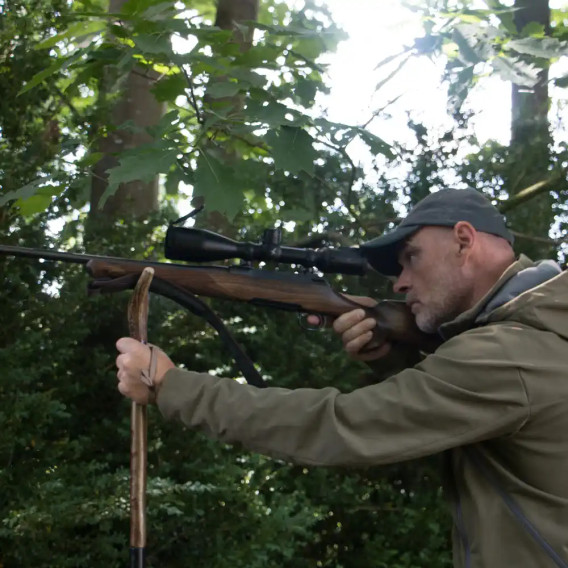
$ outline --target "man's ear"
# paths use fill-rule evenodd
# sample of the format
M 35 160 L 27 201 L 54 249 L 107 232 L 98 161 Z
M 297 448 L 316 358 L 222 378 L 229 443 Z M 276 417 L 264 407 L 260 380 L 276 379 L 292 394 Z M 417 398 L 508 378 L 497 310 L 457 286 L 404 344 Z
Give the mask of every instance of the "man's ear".
M 461 255 L 468 254 L 472 249 L 477 237 L 477 231 L 468 221 L 460 221 L 454 225 L 453 230 L 454 238 L 459 247 L 459 254 Z

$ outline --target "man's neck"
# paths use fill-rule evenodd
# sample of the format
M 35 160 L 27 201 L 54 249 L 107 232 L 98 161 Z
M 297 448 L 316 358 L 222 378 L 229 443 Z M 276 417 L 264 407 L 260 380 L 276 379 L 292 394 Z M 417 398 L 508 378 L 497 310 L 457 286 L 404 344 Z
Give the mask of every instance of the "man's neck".
M 476 305 L 495 285 L 512 264 L 515 262 L 514 257 L 512 260 L 508 259 L 504 259 L 499 262 L 494 262 L 492 267 L 485 266 L 483 270 L 479 270 L 480 277 L 475 280 L 471 297 L 468 309 L 470 309 Z

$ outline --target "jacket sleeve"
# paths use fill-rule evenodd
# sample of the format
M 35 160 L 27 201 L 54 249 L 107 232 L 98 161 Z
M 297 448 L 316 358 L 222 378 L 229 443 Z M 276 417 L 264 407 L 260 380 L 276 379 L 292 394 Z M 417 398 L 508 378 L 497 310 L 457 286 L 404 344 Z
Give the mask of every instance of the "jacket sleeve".
M 166 419 L 177 418 L 189 427 L 198 428 L 211 436 L 227 442 L 239 442 L 250 450 L 298 463 L 317 465 L 376 465 L 402 461 L 440 452 L 446 449 L 513 432 L 522 427 L 529 415 L 529 406 L 524 385 L 503 341 L 503 334 L 496 331 L 497 326 L 489 326 L 464 333 L 450 340 L 416 366 L 401 372 L 380 383 L 343 394 L 334 388 L 289 390 L 281 388 L 260 389 L 231 380 L 177 369 L 168 370 L 158 396 L 158 406 Z

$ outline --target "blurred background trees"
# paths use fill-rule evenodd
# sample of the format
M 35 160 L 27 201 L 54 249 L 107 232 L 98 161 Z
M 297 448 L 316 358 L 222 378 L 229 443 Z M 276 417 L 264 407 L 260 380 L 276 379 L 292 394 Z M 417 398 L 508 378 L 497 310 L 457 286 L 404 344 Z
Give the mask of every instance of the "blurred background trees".
M 167 224 L 198 205 L 206 206 L 195 222 L 234 238 L 255 241 L 266 227 L 282 226 L 287 243 L 302 246 L 355 245 L 392 227 L 405 206 L 442 187 L 474 187 L 488 194 L 508 217 L 521 253 L 564 261 L 566 229 L 566 133 L 560 120 L 567 75 L 561 68 L 568 49 L 566 10 L 541 0 L 508 2 L 414 1 L 409 7 L 423 16 L 424 32 L 400 56 L 377 60 L 390 82 L 408 57 L 425 57 L 443 64 L 450 125 L 438 130 L 408 114 L 413 140 L 388 143 L 380 135 L 382 110 L 366 125 L 333 122 L 322 107 L 330 87 L 324 63 L 344 36 L 324 2 L 263 0 L 171 2 L 150 0 L 59 2 L 22 0 L 0 4 L 0 93 L 0 226 L 3 243 L 163 260 L 161 243 Z M 0 567 L 123 565 L 127 560 L 129 420 L 128 404 L 115 392 L 114 340 L 126 332 L 126 295 L 85 298 L 86 276 L 75 266 L 1 258 L 0 373 Z M 154 411 L 150 419 L 149 536 L 150 566 L 244 566 L 450 567 L 449 522 L 441 496 L 435 458 L 391 467 L 351 470 L 297 467 L 225 446 L 161 420 Z M 347 391 L 377 379 L 364 366 L 347 361 L 336 338 L 327 333 L 303 332 L 293 315 L 224 302 L 213 302 L 271 384 L 292 388 L 334 386 Z M 154 296 L 151 306 L 150 339 L 187 368 L 230 376 L 239 374 L 210 329 L 166 300 Z M 495 74 L 512 85 L 511 144 L 476 139 L 467 98 L 485 76 Z M 335 288 L 378 297 L 390 295 L 389 284 L 376 274 L 363 278 L 337 276 L 330 279 Z M 352 148 L 365 148 L 371 160 L 361 160 Z

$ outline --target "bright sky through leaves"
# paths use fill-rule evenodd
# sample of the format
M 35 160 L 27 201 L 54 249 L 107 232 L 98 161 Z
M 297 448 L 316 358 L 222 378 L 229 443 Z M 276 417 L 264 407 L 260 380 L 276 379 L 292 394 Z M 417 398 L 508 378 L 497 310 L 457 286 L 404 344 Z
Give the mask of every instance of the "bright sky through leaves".
M 326 103 L 331 120 L 360 124 L 367 122 L 375 110 L 383 107 L 390 101 L 400 96 L 397 102 L 385 109 L 385 113 L 391 115 L 393 119 L 387 120 L 381 116 L 374 120 L 369 127 L 373 132 L 390 142 L 397 140 L 403 142 L 407 112 L 433 126 L 450 123 L 446 113 L 446 88 L 441 83 L 442 66 L 425 57 L 410 59 L 400 73 L 375 93 L 376 86 L 395 66 L 389 66 L 376 70 L 377 64 L 386 57 L 398 53 L 423 34 L 419 15 L 390 0 L 324 0 L 332 11 L 334 19 L 350 37 L 340 44 L 336 53 L 331 56 L 329 72 L 332 92 Z M 475 129 L 481 141 L 492 137 L 504 143 L 508 142 L 510 123 L 510 87 L 498 79 L 488 79 L 472 96 L 470 103 L 476 112 Z

